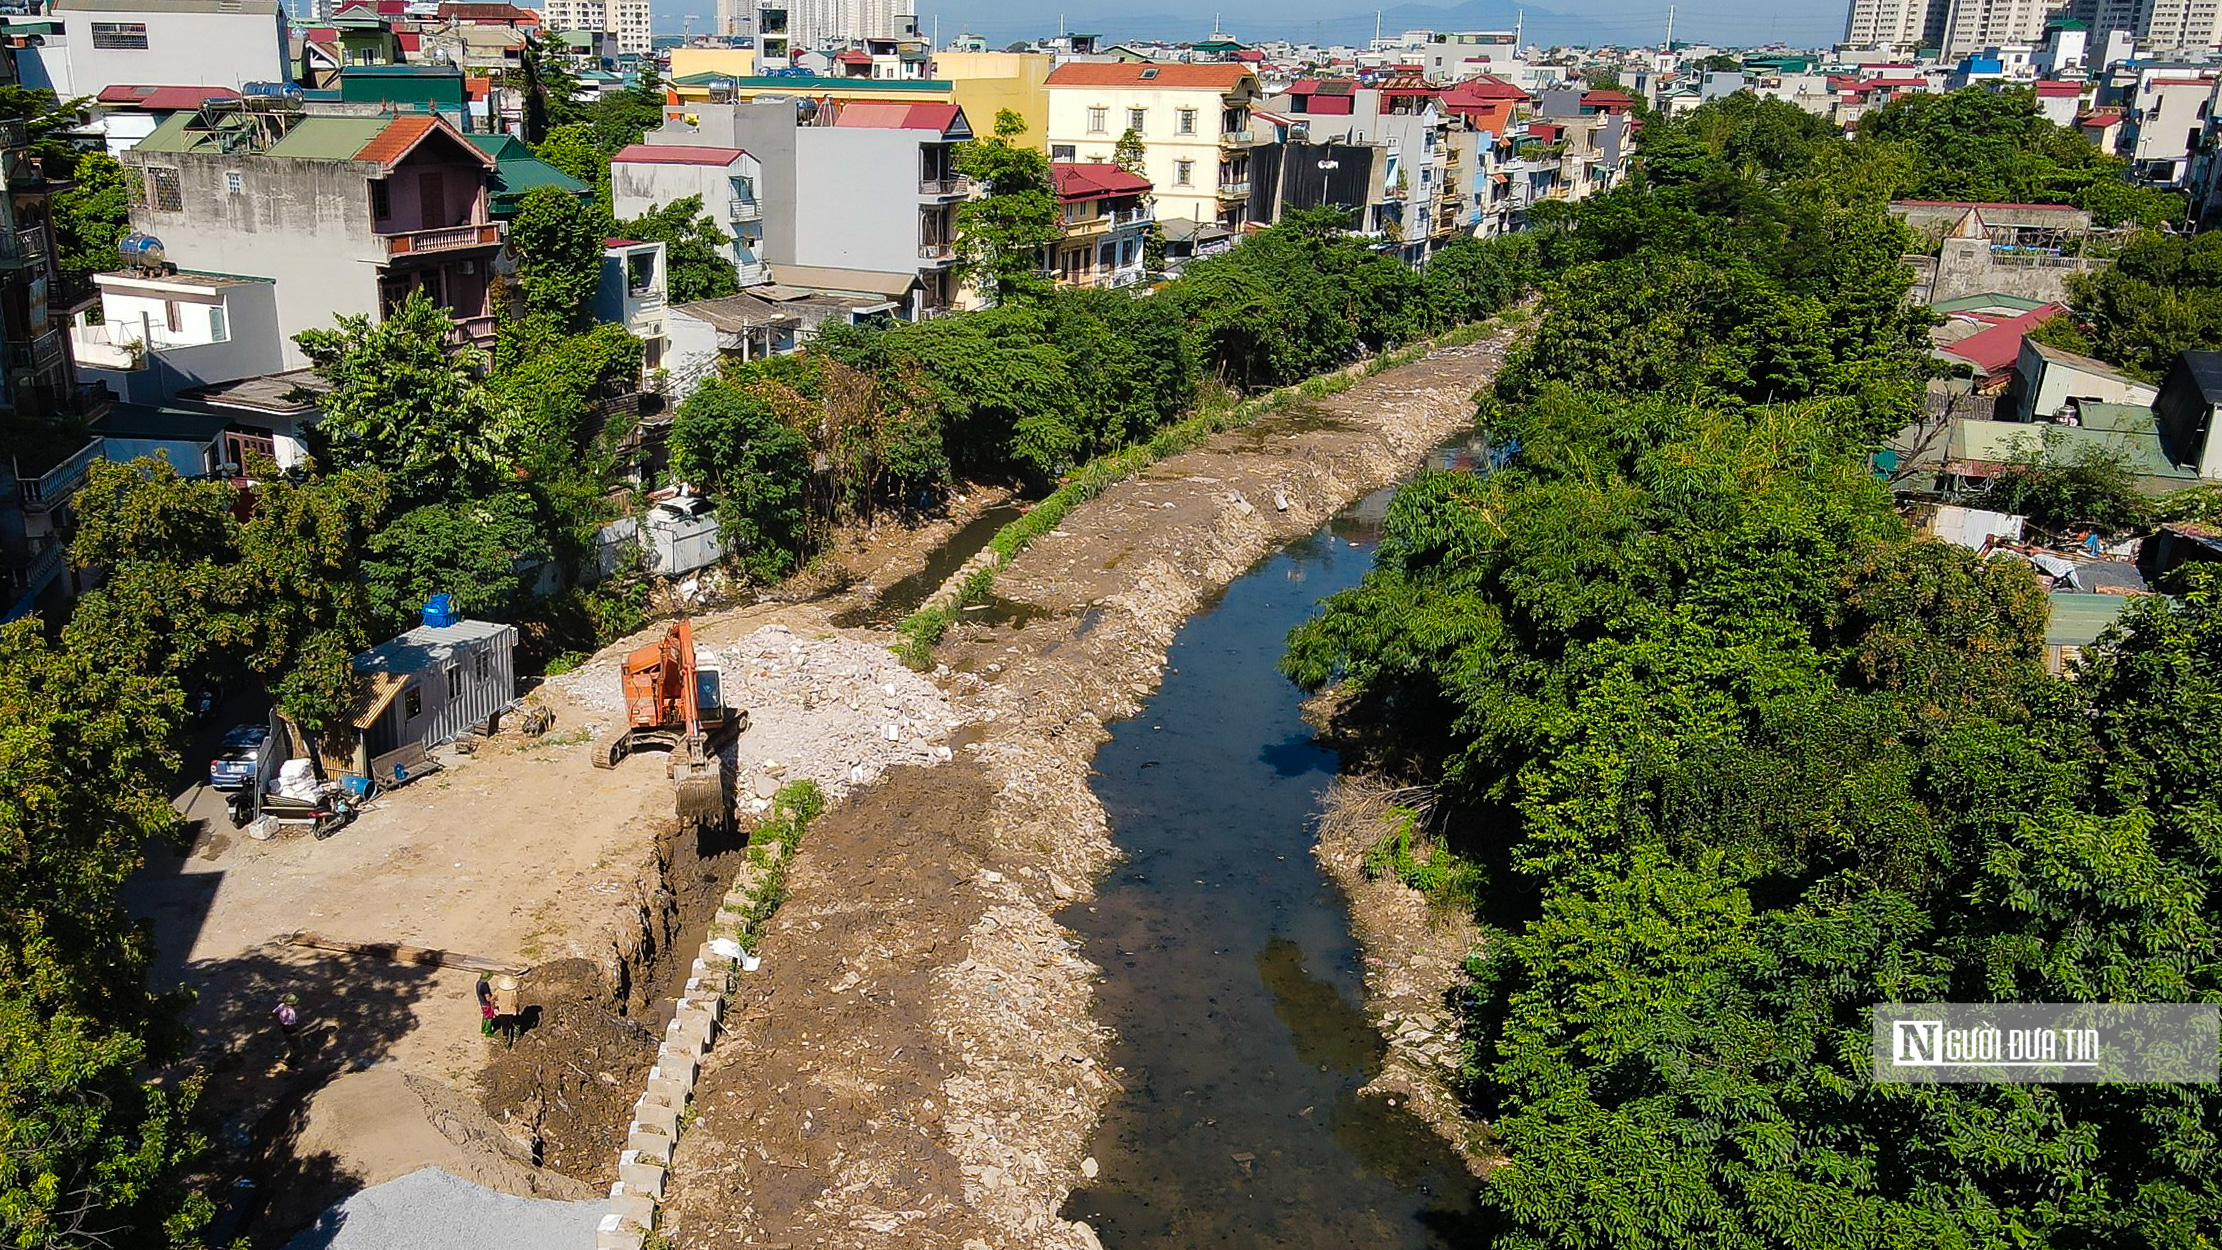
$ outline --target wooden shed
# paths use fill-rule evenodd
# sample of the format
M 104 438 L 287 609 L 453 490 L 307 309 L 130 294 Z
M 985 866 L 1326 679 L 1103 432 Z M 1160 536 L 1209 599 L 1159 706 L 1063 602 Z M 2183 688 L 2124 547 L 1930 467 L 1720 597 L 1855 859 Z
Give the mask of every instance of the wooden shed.
M 351 771 L 386 784 L 394 764 L 421 760 L 424 748 L 450 740 L 493 719 L 516 699 L 515 627 L 498 623 L 462 619 L 445 626 L 422 625 L 352 660 L 355 671 L 367 679 L 366 695 L 351 720 L 357 736 L 348 754 Z

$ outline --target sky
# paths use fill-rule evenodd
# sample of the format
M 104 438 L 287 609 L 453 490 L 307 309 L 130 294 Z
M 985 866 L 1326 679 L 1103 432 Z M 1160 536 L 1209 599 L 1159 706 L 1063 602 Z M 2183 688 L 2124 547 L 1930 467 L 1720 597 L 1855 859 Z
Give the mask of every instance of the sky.
M 1061 16 L 1065 28 L 1121 38 L 1151 36 L 1179 40 L 1208 36 L 1215 7 L 1222 27 L 1238 38 L 1350 43 L 1371 37 L 1376 9 L 1348 0 L 918 0 L 921 31 L 947 40 L 963 30 L 981 34 L 998 46 L 1017 39 L 1057 33 Z M 1512 0 L 1468 0 L 1457 7 L 1376 0 L 1386 8 L 1385 25 L 1389 33 L 1425 26 L 1453 29 L 1508 29 L 1523 10 L 1529 39 L 1547 43 L 1659 43 L 1666 37 L 1669 4 L 1664 0 L 1548 0 L 1546 5 L 1521 5 Z M 1846 0 L 1774 0 L 1673 0 L 1675 38 L 1728 45 L 1760 44 L 1778 40 L 1801 46 L 1825 46 L 1842 36 Z M 714 0 L 656 0 L 656 29 L 678 34 L 688 14 L 697 16 L 695 30 L 707 30 Z

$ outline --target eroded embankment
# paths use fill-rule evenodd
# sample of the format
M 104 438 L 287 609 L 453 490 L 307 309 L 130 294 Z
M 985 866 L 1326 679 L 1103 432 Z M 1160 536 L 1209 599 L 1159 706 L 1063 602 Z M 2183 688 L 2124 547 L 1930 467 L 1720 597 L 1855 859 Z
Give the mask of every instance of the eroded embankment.
M 1083 1152 L 1119 1076 L 1103 1068 L 1107 1037 L 1091 1016 L 1093 969 L 1053 911 L 1079 900 L 1116 855 L 1088 771 L 1109 723 L 1133 714 L 1157 685 L 1173 635 L 1210 597 L 1276 548 L 1316 529 L 1349 502 L 1408 474 L 1430 448 L 1472 422 L 1472 392 L 1494 375 L 1504 344 L 1501 336 L 1436 353 L 1168 460 L 1079 507 L 1003 570 L 988 616 L 1007 623 L 960 625 L 941 649 L 938 675 L 964 721 L 953 766 L 895 771 L 827 815 L 794 866 L 788 902 L 761 945 L 766 966 L 751 977 L 695 1092 L 700 1119 L 680 1142 L 665 1234 L 688 1245 L 1094 1246 L 1093 1231 L 1057 1216 L 1067 1194 L 1095 1170 Z

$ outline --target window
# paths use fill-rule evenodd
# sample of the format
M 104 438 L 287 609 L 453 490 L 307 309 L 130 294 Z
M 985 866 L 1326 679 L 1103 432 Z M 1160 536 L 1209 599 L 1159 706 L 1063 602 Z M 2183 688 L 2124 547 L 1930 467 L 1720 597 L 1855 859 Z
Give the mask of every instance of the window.
M 225 309 L 220 305 L 209 306 L 210 342 L 228 342 L 228 324 Z
M 1127 113 L 1127 128 L 1138 133 L 1145 129 L 1146 110 L 1142 108 L 1128 108 Z
M 626 262 L 629 293 L 637 296 L 648 292 L 654 284 L 655 259 L 652 251 L 629 254 Z
M 462 668 L 457 665 L 448 665 L 445 669 L 445 674 L 447 681 L 448 699 L 452 701 L 460 697 L 462 690 Z
M 370 202 L 371 212 L 374 220 L 385 220 L 391 216 L 389 184 L 382 180 L 369 182 Z
M 1157 67 L 1149 67 L 1141 70 L 1138 76 L 1141 81 L 1148 81 L 1156 79 L 1160 73 Z
M 1196 109 L 1190 108 L 1184 108 L 1177 111 L 1177 132 L 1182 135 L 1192 135 L 1196 133 L 1197 118 L 1198 114 Z
M 243 195 L 243 177 L 241 173 L 236 171 L 228 171 L 224 174 L 226 194 L 231 195 Z
M 481 649 L 475 656 L 475 680 L 482 683 L 488 681 L 490 670 L 490 658 L 488 652 Z
M 177 301 L 169 300 L 165 302 L 165 323 L 167 330 L 174 335 L 182 331 L 182 310 Z
M 92 45 L 98 49 L 123 50 L 144 50 L 149 47 L 146 24 L 141 23 L 92 22 L 91 27 Z
M 148 182 L 148 197 L 151 207 L 158 211 L 173 212 L 182 212 L 182 195 L 178 170 L 171 167 L 148 166 L 146 170 Z
M 1053 162 L 1069 163 L 1076 160 L 1076 145 L 1064 144 L 1051 146 L 1051 158 Z
M 412 720 L 422 715 L 422 701 L 420 689 L 413 684 L 404 692 L 404 714 L 405 720 Z
M 1106 106 L 1092 106 L 1087 109 L 1087 133 L 1096 134 L 1106 133 L 1108 110 Z

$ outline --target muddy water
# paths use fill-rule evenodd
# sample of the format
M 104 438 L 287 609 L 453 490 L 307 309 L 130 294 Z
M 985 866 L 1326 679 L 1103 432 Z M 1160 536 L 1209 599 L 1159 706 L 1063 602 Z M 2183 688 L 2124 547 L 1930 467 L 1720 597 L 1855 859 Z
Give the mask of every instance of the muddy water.
M 1025 508 L 1017 503 L 989 508 L 957 530 L 930 555 L 924 567 L 882 589 L 868 603 L 836 615 L 832 623 L 841 627 L 888 627 L 914 611 L 974 555 L 984 549 L 998 531 L 1024 514 Z
M 1384 1047 L 1361 1011 L 1362 981 L 1344 898 L 1313 863 L 1308 822 L 1337 765 L 1299 718 L 1301 695 L 1275 672 L 1288 630 L 1309 616 L 1319 598 L 1356 584 L 1367 569 L 1390 492 L 1379 492 L 1248 573 L 1178 635 L 1162 690 L 1098 753 L 1096 791 L 1110 812 L 1114 839 L 1130 857 L 1104 881 L 1095 905 L 1061 915 L 1086 938 L 1088 956 L 1105 969 L 1099 1009 L 1120 1034 L 1112 1062 L 1123 1065 L 1127 1092 L 1111 1105 L 1093 1147 L 1100 1179 L 1071 1197 L 1064 1214 L 1091 1222 L 1110 1250 L 1230 1246 L 1333 1247 L 1452 1247 L 1478 1244 L 1472 1179 L 1443 1143 L 1405 1109 L 1357 1092 L 1378 1073 Z M 1465 448 L 1448 448 L 1436 463 L 1452 464 Z

